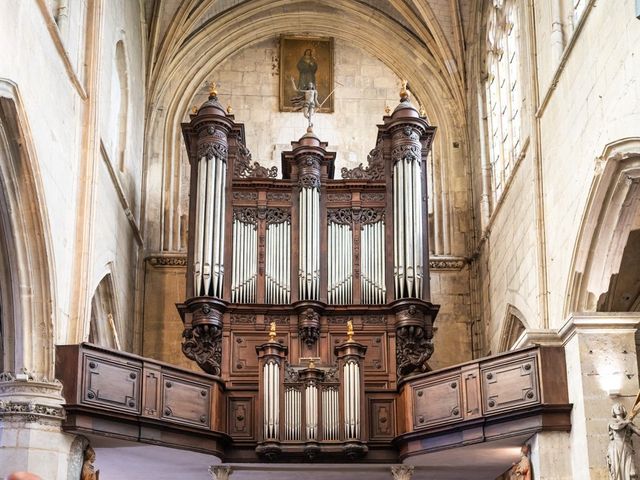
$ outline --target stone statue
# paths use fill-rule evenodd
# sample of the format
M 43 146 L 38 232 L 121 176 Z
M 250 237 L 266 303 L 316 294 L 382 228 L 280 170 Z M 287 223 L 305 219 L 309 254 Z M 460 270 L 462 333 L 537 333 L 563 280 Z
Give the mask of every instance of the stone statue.
M 607 461 L 610 479 L 613 480 L 631 480 L 638 479 L 638 475 L 634 459 L 634 451 L 632 441 L 632 434 L 640 435 L 640 429 L 632 423 L 632 417 L 627 419 L 627 412 L 624 406 L 620 403 L 615 403 L 612 408 L 612 415 L 613 419 L 608 426 L 609 440 L 610 438 L 607 454 Z
M 96 470 L 94 464 L 96 456 L 94 449 L 89 445 L 84 452 L 84 460 L 81 473 L 81 480 L 99 480 L 99 470 Z
M 306 88 L 310 84 L 316 85 L 317 84 L 315 75 L 318 67 L 316 59 L 315 60 L 313 49 L 306 49 L 297 64 L 297 68 L 299 72 L 299 76 L 297 89 L 302 90 Z
M 521 458 L 518 463 L 514 463 L 512 468 L 510 472 L 510 480 L 532 480 L 532 475 L 530 462 L 529 457 L 530 450 L 528 445 L 526 444 L 521 447 Z
M 293 96 L 291 100 L 295 110 L 298 111 L 303 111 L 304 117 L 307 118 L 309 128 L 313 127 L 312 117 L 318 107 L 319 107 L 317 91 L 313 82 L 309 82 L 303 88 L 298 88 L 295 84 L 293 77 L 290 78 L 294 89 L 298 92 L 299 95 Z

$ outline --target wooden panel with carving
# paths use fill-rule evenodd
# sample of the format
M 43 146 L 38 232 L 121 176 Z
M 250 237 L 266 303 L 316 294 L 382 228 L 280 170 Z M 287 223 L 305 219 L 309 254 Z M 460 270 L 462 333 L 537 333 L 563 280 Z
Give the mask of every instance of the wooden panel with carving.
M 232 375 L 250 375 L 254 376 L 258 374 L 258 360 L 256 352 L 256 347 L 267 342 L 268 338 L 266 332 L 258 332 L 254 333 L 250 332 L 244 333 L 240 333 L 231 331 L 230 340 L 232 353 L 229 357 L 229 361 L 231 362 L 230 369 Z M 283 332 L 278 334 L 278 340 L 285 345 L 289 346 L 289 335 Z
M 395 422 L 395 399 L 391 398 L 369 398 L 369 433 L 370 441 L 374 442 L 378 441 L 387 442 L 393 439 L 396 435 Z
M 154 365 L 145 365 L 143 373 L 144 374 L 143 387 L 143 407 L 142 414 L 145 416 L 160 418 L 160 393 L 161 371 L 160 366 Z
M 359 331 L 356 335 L 357 342 L 367 346 L 366 357 L 365 355 L 364 366 L 365 372 L 372 374 L 388 374 L 388 368 L 387 356 L 388 347 L 387 332 L 372 333 Z M 337 345 L 343 343 L 346 339 L 345 335 L 335 334 L 330 334 L 331 345 Z M 335 362 L 335 352 L 332 355 L 333 362 Z
M 82 403 L 139 414 L 141 407 L 140 403 L 141 385 L 140 381 L 142 370 L 141 364 L 130 362 L 126 363 L 104 356 L 84 355 Z
M 229 397 L 227 410 L 228 414 L 227 423 L 227 431 L 234 441 L 255 441 L 254 420 L 254 396 L 239 396 L 237 397 Z
M 461 372 L 461 377 L 463 413 L 464 419 L 470 419 L 482 416 L 480 383 L 479 376 L 479 365 L 476 363 L 463 368 Z
M 161 392 L 162 406 L 161 418 L 168 421 L 209 429 L 211 420 L 210 410 L 211 406 L 211 389 L 210 385 L 174 375 L 162 374 Z
M 517 358 L 507 363 L 503 361 L 484 365 L 481 369 L 481 379 L 483 395 L 483 410 L 485 414 L 497 413 L 507 410 L 538 403 L 540 402 L 536 357 L 535 356 Z
M 447 375 L 431 379 L 429 381 L 413 386 L 413 421 L 414 429 L 418 429 L 430 427 L 460 420 L 462 415 L 460 388 L 460 375 Z

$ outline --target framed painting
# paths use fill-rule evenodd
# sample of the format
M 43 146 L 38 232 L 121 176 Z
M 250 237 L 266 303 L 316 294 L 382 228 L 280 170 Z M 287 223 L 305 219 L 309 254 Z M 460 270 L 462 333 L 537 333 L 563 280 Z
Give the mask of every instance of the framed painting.
M 315 37 L 281 36 L 280 41 L 280 111 L 291 112 L 296 111 L 291 99 L 299 94 L 298 90 L 306 89 L 310 83 L 313 83 L 318 93 L 318 102 L 321 104 L 325 102 L 317 112 L 322 113 L 332 113 L 334 109 L 334 102 L 333 95 L 326 100 L 334 88 L 333 55 L 334 49 L 333 38 Z

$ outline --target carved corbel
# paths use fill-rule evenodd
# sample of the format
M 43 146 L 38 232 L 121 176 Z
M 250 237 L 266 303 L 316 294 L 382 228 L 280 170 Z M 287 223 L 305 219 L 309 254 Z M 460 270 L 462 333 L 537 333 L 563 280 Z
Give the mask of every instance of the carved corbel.
M 220 376 L 222 359 L 222 312 L 219 305 L 214 305 L 201 298 L 193 298 L 180 308 L 185 322 L 185 327 L 182 334 L 182 350 L 186 357 L 194 361 L 206 372 L 212 375 Z
M 299 334 L 302 341 L 310 348 L 313 346 L 320 336 L 320 315 L 311 308 L 306 308 L 299 316 Z
M 433 335 L 431 312 L 426 312 L 417 305 L 409 305 L 396 311 L 396 352 L 397 374 L 399 378 L 429 371 L 428 361 L 434 350 L 432 339 Z

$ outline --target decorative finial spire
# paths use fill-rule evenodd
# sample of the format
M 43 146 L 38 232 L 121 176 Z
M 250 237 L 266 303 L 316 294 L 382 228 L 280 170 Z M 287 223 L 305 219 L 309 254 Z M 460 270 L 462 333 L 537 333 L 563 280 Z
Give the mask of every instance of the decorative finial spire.
M 231 115 L 233 113 L 233 109 L 231 105 L 230 104 L 228 105 L 226 110 L 227 114 Z
M 270 323 L 270 327 L 268 337 L 269 335 L 269 341 L 271 342 L 275 342 L 276 340 L 277 333 L 276 332 L 276 323 L 277 322 L 273 321 L 271 322 Z
M 419 114 L 421 118 L 426 118 L 426 111 L 423 105 L 421 103 L 420 106 Z
M 211 81 L 210 83 L 209 81 L 209 97 L 212 98 L 216 98 L 218 93 L 217 89 L 217 85 L 216 82 Z
M 385 105 L 384 109 L 385 115 L 389 116 L 391 113 L 391 109 L 389 105 L 387 105 L 389 104 Z
M 191 110 L 193 114 L 197 114 L 198 112 L 198 107 L 194 105 Z
M 401 102 L 404 102 L 409 101 L 410 97 L 410 91 L 409 87 L 408 82 L 407 80 L 402 80 L 401 83 L 400 98 Z
M 348 337 L 347 341 L 349 342 L 353 342 L 353 338 L 354 334 L 353 324 L 352 320 L 349 320 L 347 323 L 347 337 Z

